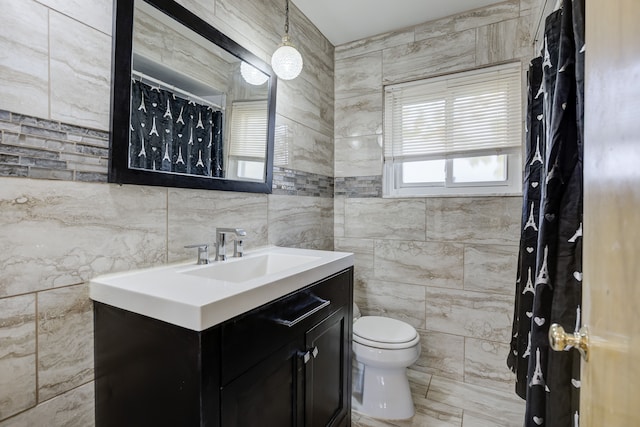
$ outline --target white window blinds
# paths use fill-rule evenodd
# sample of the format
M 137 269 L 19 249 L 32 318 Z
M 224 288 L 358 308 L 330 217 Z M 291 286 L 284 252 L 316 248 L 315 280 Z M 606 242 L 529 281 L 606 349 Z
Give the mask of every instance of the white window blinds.
M 521 146 L 522 136 L 521 95 L 522 88 L 520 63 L 514 63 L 473 71 L 385 87 L 385 160 L 403 160 L 409 158 L 424 158 L 443 157 L 492 149 L 497 150 Z
M 285 124 L 276 126 L 274 136 L 274 166 L 284 167 L 289 166 L 291 143 L 291 132 L 288 125 Z
M 268 119 L 267 110 L 267 101 L 248 101 L 246 102 L 234 102 L 231 114 L 230 142 L 229 155 L 239 157 L 264 158 L 266 153 L 267 133 L 267 123 Z

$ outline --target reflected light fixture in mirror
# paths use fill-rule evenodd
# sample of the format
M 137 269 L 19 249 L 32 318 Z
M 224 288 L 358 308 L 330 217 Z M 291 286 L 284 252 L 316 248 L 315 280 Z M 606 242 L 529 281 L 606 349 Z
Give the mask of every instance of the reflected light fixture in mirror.
M 291 80 L 297 77 L 301 72 L 303 65 L 303 60 L 301 55 L 291 42 L 289 34 L 289 0 L 286 0 L 285 17 L 285 34 L 282 39 L 282 43 L 272 56 L 271 63 L 272 67 L 278 78 L 285 80 Z
M 241 74 L 244 80 L 248 83 L 255 86 L 259 86 L 267 82 L 269 77 L 251 65 L 244 61 L 242 61 L 240 68 Z

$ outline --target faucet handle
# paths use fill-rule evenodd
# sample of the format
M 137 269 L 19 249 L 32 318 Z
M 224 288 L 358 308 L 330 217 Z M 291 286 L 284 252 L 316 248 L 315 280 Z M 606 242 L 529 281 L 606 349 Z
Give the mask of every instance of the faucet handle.
M 220 227 L 222 228 L 216 228 L 216 235 L 221 234 L 233 233 L 234 234 L 239 237 L 246 236 L 246 232 L 244 229 L 240 228 L 224 228 Z
M 243 257 L 244 251 L 244 243 L 243 239 L 235 239 L 234 242 L 234 257 Z
M 234 246 L 234 257 L 242 257 L 244 252 L 243 247 L 243 241 L 242 237 L 246 236 L 247 234 L 245 230 L 241 228 L 216 228 L 216 261 L 225 261 L 227 258 L 226 252 L 227 238 L 227 234 L 233 234 Z
M 209 244 L 208 243 L 205 243 L 201 244 L 197 244 L 187 245 L 183 247 L 188 249 L 193 248 L 198 248 L 198 254 L 197 265 L 209 264 L 209 259 L 208 248 Z

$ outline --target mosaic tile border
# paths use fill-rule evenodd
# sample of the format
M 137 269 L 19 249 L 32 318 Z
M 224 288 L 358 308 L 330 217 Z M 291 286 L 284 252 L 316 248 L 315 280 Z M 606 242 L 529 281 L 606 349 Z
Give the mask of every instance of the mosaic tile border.
M 344 196 L 348 198 L 378 198 L 382 197 L 382 175 L 376 175 L 372 176 L 340 177 L 335 179 L 335 197 Z
M 280 195 L 287 195 L 306 196 L 328 198 L 334 198 L 334 178 L 328 176 L 283 168 L 275 166 L 273 172 L 273 194 Z
M 75 126 L 64 123 L 16 113 L 0 109 L 0 177 L 21 177 L 25 178 L 106 183 L 108 175 L 109 132 Z M 334 182 L 332 177 L 278 167 L 274 167 L 273 178 L 273 194 L 333 198 Z
M 0 176 L 91 182 L 107 182 L 109 132 L 80 127 L 63 123 L 20 114 L 0 109 Z

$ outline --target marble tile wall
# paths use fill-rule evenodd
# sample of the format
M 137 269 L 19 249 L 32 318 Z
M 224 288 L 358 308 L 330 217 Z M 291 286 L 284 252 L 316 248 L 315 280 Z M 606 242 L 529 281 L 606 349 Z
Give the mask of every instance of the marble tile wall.
M 57 396 L 40 404 L 29 411 L 23 412 L 13 417 L 0 422 L 0 427 L 22 427 L 45 426 L 85 427 L 94 425 L 94 400 L 95 396 L 93 383 L 87 383 L 66 393 Z
M 279 168 L 323 175 L 333 177 L 333 138 L 319 131 L 315 130 L 283 116 L 277 114 L 274 146 L 274 165 Z
M 356 253 L 356 288 L 355 299 L 364 313 L 385 315 L 406 321 L 419 329 L 422 337 L 423 353 L 415 368 L 431 374 L 500 389 L 512 389 L 512 377 L 505 364 L 510 336 L 514 285 L 516 272 L 517 244 L 515 240 L 520 222 L 519 197 L 386 199 L 337 197 L 334 201 L 335 221 L 335 248 Z M 462 230 L 449 237 L 446 230 Z M 483 212 L 493 212 L 487 218 Z M 460 213 L 447 215 L 450 210 Z M 439 216 L 448 217 L 440 222 Z
M 288 130 L 276 174 L 287 186 L 268 195 L 106 184 L 113 2 L 109 0 L 0 0 L 4 23 L 0 27 L 0 50 L 13 53 L 0 59 L 0 273 L 0 427 L 16 427 L 41 425 L 86 427 L 94 425 L 93 354 L 93 316 L 87 281 L 97 275 L 197 257 L 183 245 L 212 241 L 215 226 L 238 226 L 247 229 L 246 250 L 269 244 L 325 249 L 333 249 L 333 208 L 334 48 L 294 5 L 291 12 L 291 35 L 305 57 L 305 68 L 299 79 L 278 84 L 277 121 Z M 284 2 L 273 0 L 182 0 L 178 1 L 225 32 L 266 61 L 279 43 L 284 25 Z
M 0 347 L 0 370 L 3 374 L 0 378 L 0 420 L 17 413 L 20 408 L 34 406 L 36 402 L 36 322 L 35 313 L 36 297 L 33 293 L 8 299 L 0 299 L 0 339 L 3 343 Z
M 0 86 L 2 93 L 2 109 L 24 113 L 44 118 L 49 118 L 49 73 L 48 20 L 49 8 L 32 1 L 14 2 L 10 0 L 1 0 L 0 5 L 3 11 L 3 24 L 0 28 L 0 50 L 4 52 L 20 52 L 20 55 L 3 56 L 0 66 Z
M 87 26 L 83 23 L 51 10 L 49 16 L 49 106 L 51 119 L 95 129 L 109 129 L 109 103 L 104 101 L 110 99 L 111 36 L 98 31 L 87 31 Z
M 365 314 L 380 314 L 404 320 L 417 328 L 422 338 L 422 355 L 412 369 L 431 376 L 427 399 L 432 406 L 436 401 L 448 415 L 440 425 L 498 425 L 472 397 L 473 393 L 495 395 L 496 404 L 508 412 L 499 425 L 518 425 L 525 405 L 514 394 L 514 377 L 505 365 L 510 337 L 519 235 L 521 202 L 520 197 L 383 198 L 373 190 L 371 183 L 382 180 L 383 85 L 408 81 L 495 64 L 517 61 L 525 67 L 534 55 L 532 35 L 539 19 L 538 2 L 530 0 L 508 0 L 494 5 L 336 47 L 335 54 L 335 167 L 336 185 L 334 234 L 336 249 L 356 253 L 356 301 Z M 425 406 L 423 413 L 431 414 L 430 406 Z
M 269 199 L 268 215 L 269 235 L 269 244 L 278 246 L 307 247 L 322 249 L 332 249 L 333 243 L 333 237 L 326 232 L 333 229 L 333 199 L 316 197 L 292 197 L 280 195 L 271 195 Z
M 38 349 L 38 401 L 44 401 L 89 382 L 93 377 L 93 347 L 85 344 L 93 341 L 93 330 L 92 326 L 93 314 L 88 286 L 83 285 L 70 286 L 38 293 Z

